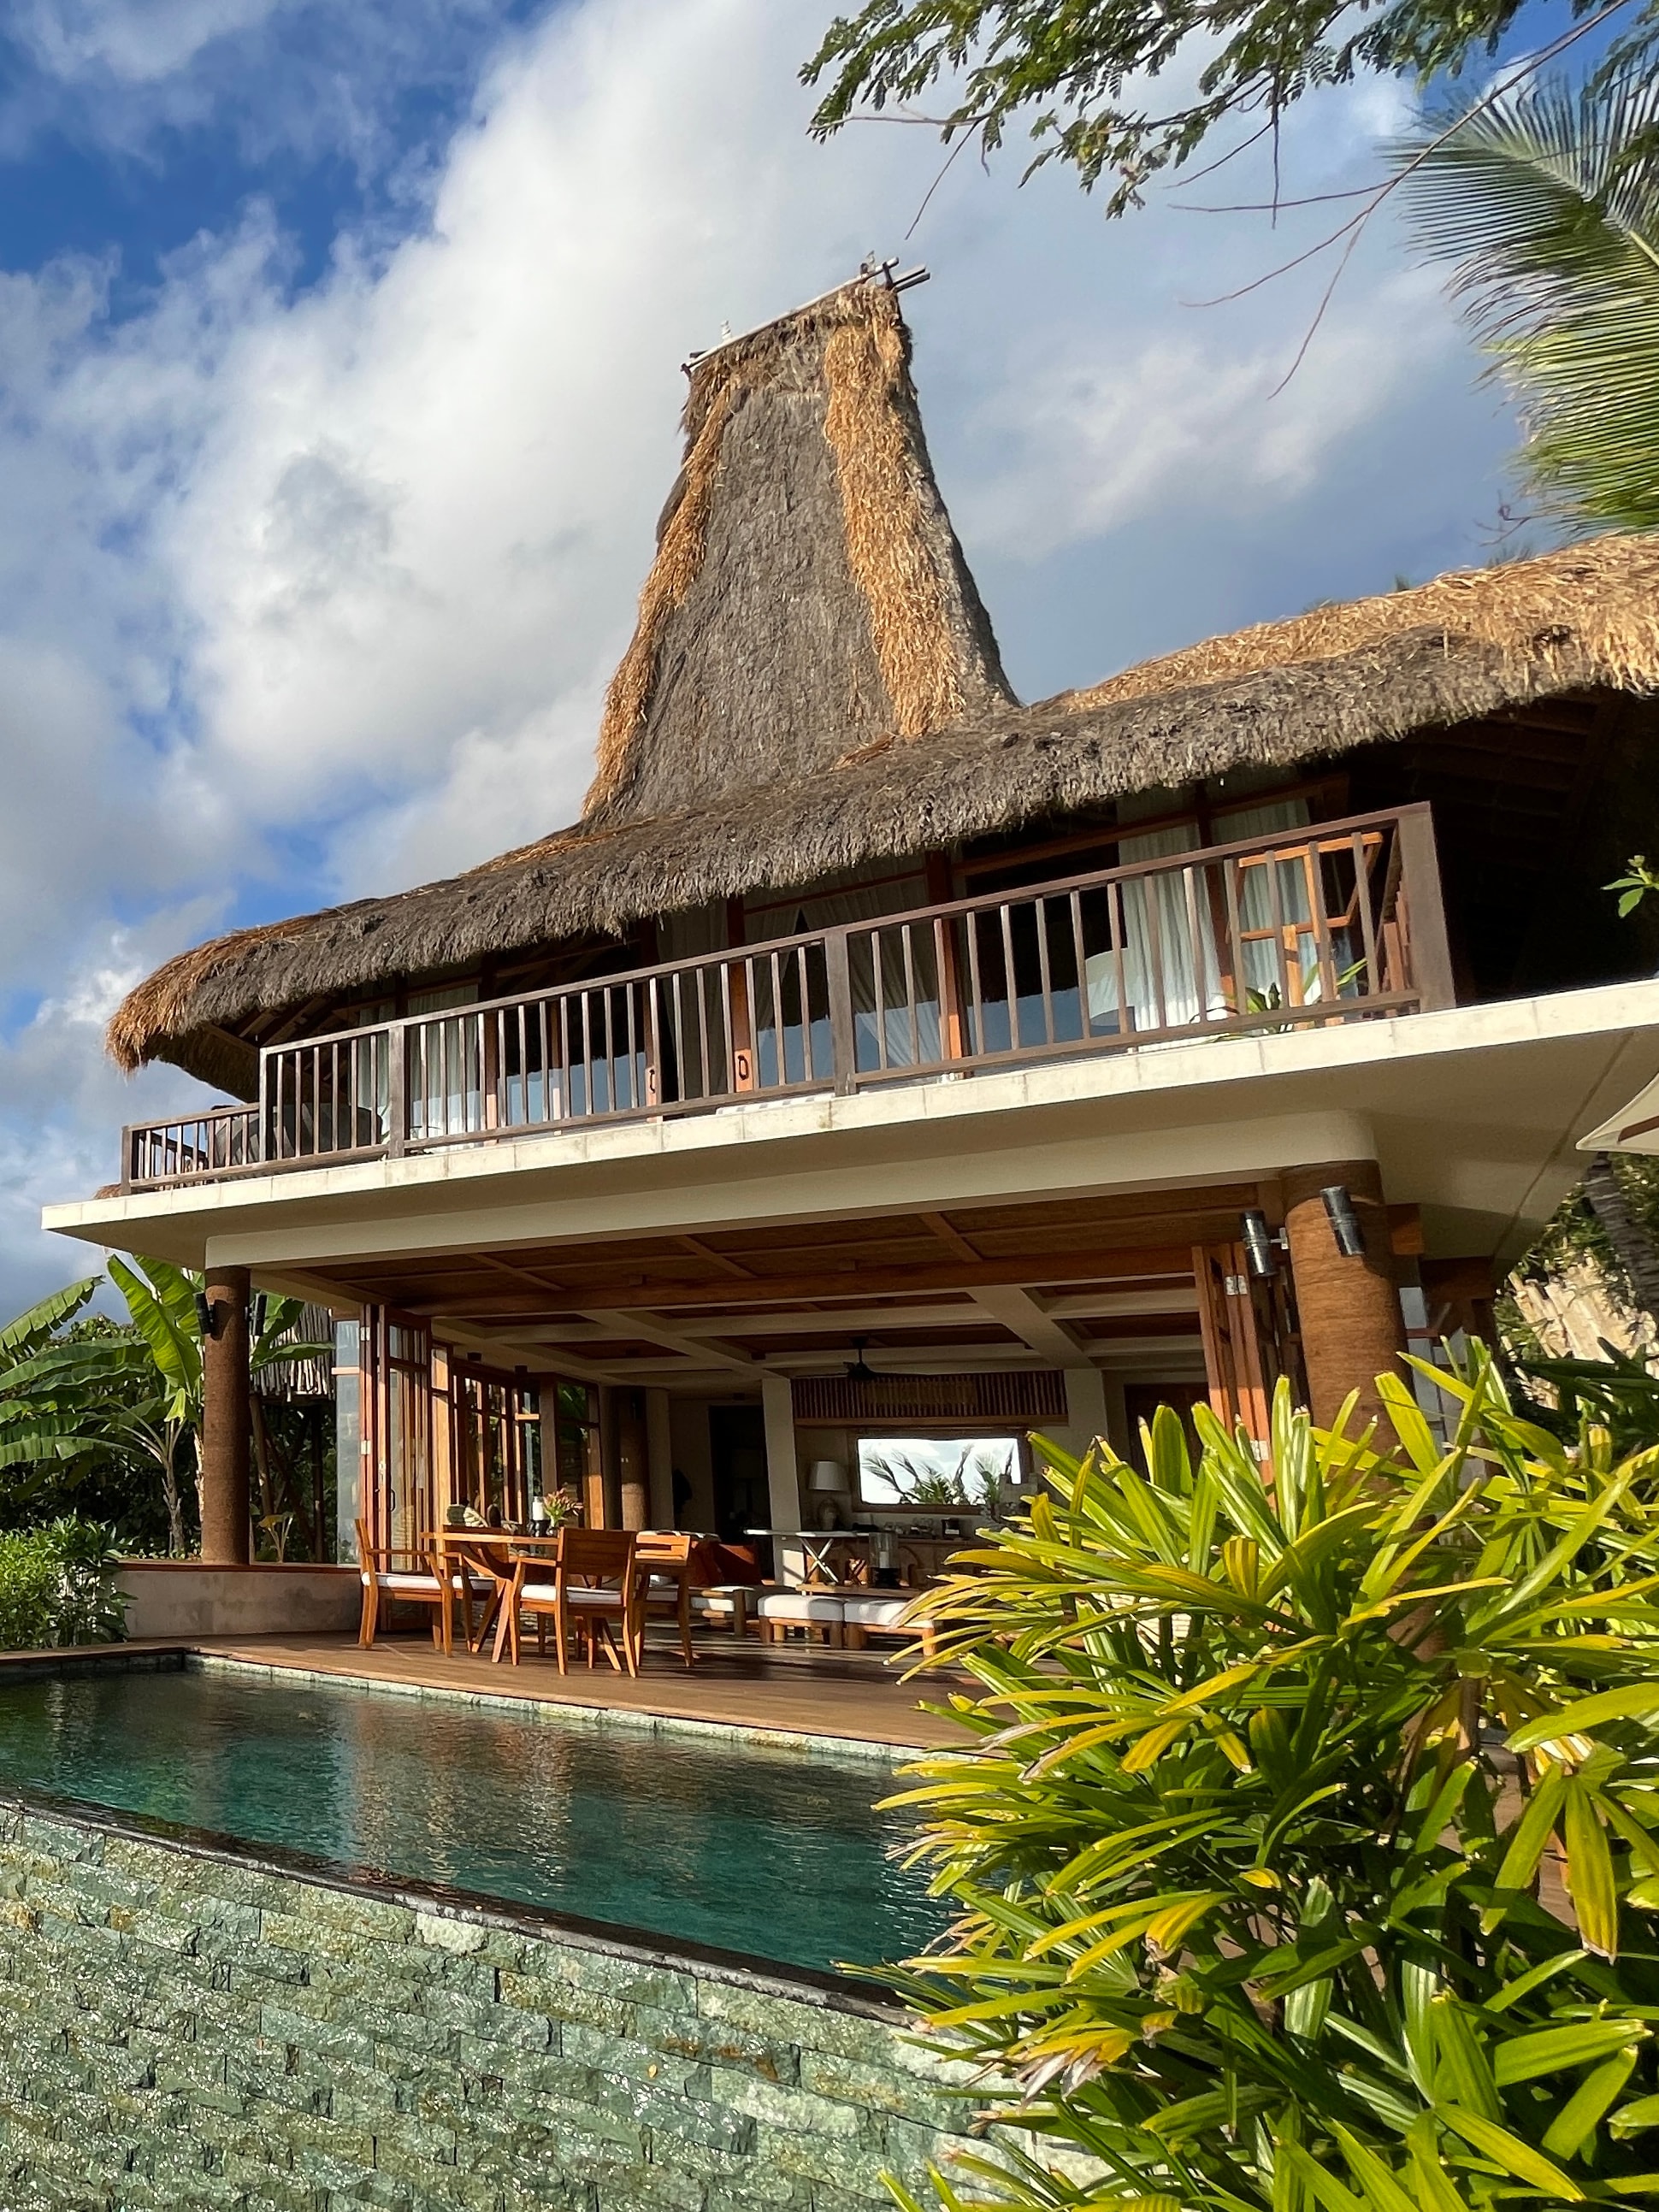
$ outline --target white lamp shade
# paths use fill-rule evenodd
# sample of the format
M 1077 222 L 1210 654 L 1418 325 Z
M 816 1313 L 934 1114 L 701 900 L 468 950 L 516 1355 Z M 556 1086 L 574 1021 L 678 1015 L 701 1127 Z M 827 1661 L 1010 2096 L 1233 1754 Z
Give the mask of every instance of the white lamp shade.
M 822 1460 L 811 1464 L 809 1477 L 810 1486 L 813 1492 L 836 1492 L 845 1488 L 845 1470 L 841 1463 L 831 1460 Z

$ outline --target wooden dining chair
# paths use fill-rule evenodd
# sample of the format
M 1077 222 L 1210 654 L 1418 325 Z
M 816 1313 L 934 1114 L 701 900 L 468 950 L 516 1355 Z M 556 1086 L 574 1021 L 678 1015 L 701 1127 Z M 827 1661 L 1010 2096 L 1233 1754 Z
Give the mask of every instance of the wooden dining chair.
M 552 1580 L 545 1581 L 544 1562 L 520 1556 L 514 1563 L 513 1586 L 504 1597 L 495 1643 L 495 1659 L 508 1650 L 514 1664 L 519 1664 L 521 1617 L 527 1614 L 537 1621 L 538 1649 L 545 1650 L 546 1621 L 553 1621 L 559 1672 L 568 1672 L 568 1644 L 573 1627 L 581 1635 L 590 1668 L 601 1647 L 615 1670 L 638 1676 L 643 1616 L 635 1564 L 635 1535 L 631 1532 L 586 1529 L 571 1526 L 560 1530 Z M 611 1632 L 613 1622 L 621 1632 L 621 1657 Z
M 434 1608 L 432 1632 L 434 1644 L 448 1651 L 450 1628 L 449 1591 L 426 1551 L 419 1549 L 398 1549 L 376 1544 L 368 1521 L 360 1517 L 356 1523 L 362 1595 L 359 1645 L 371 1648 L 383 1622 L 383 1610 L 396 1601 L 427 1605 Z
M 464 1638 L 469 1653 L 480 1651 L 497 1622 L 498 1613 L 513 1585 L 515 1568 L 505 1540 L 482 1524 L 448 1527 L 438 1535 L 434 1563 L 447 1569 L 451 1603 L 459 1605 Z M 474 1600 L 479 1604 L 479 1617 L 475 1629 L 472 1611 Z
M 641 1531 L 636 1538 L 635 1559 L 643 1618 L 672 1618 L 677 1621 L 684 1662 L 689 1669 L 695 1663 L 691 1637 L 691 1558 L 694 1538 L 689 1532 Z

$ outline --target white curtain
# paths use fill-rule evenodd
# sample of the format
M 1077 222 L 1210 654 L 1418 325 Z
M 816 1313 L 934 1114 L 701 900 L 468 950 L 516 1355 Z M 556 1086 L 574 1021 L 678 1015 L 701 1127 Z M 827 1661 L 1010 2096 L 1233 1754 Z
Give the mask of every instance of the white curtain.
M 1267 939 L 1243 945 L 1245 1005 L 1224 990 L 1206 869 L 1197 867 L 1129 880 L 1121 886 L 1123 1010 L 1120 1011 L 1117 952 L 1108 948 L 1086 959 L 1090 1026 L 1095 1034 L 1109 1033 L 1121 1024 L 1133 1031 L 1174 1029 L 1252 1010 L 1255 1000 L 1276 1004 L 1278 968 L 1274 945 Z M 1272 928 L 1273 921 L 1270 864 L 1279 875 L 1281 918 L 1287 923 L 1309 920 L 1308 887 L 1300 860 L 1249 866 L 1237 871 L 1238 913 L 1243 932 Z M 1306 800 L 1288 799 L 1230 812 L 1214 823 L 1215 842 L 1229 843 L 1301 828 L 1309 820 Z M 1185 821 L 1119 841 L 1119 864 L 1126 866 L 1200 851 L 1197 823 Z

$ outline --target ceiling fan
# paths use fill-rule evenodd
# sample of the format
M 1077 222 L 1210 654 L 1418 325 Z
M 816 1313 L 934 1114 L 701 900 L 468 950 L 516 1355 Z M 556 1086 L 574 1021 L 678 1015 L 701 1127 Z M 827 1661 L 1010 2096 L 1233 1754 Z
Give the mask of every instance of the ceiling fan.
M 864 1356 L 864 1349 L 868 1339 L 861 1337 L 852 1340 L 857 1358 L 846 1365 L 846 1380 L 860 1384 L 872 1382 L 880 1378 L 868 1364 Z

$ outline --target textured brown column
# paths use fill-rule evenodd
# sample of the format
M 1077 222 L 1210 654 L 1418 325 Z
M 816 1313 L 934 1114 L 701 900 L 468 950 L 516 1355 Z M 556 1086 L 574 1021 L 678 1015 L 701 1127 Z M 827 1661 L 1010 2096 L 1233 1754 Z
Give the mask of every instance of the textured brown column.
M 201 1556 L 204 1564 L 246 1565 L 250 1557 L 249 1455 L 250 1416 L 248 1310 L 249 1273 L 246 1267 L 209 1268 L 204 1292 L 213 1314 L 216 1333 L 204 1339 L 204 1407 L 200 1475 Z
M 635 1390 L 622 1390 L 617 1395 L 617 1455 L 622 1528 L 625 1530 L 641 1530 L 649 1525 L 648 1443 L 641 1395 Z
M 1351 1391 L 1359 1391 L 1359 1425 L 1382 1411 L 1373 1378 L 1398 1365 L 1398 1355 L 1407 1347 L 1404 1323 L 1393 1267 L 1388 1223 L 1379 1172 L 1374 1161 L 1346 1161 L 1285 1170 L 1281 1176 L 1291 1262 L 1311 1408 L 1316 1422 L 1328 1426 Z M 1365 1237 L 1364 1257 L 1346 1257 L 1339 1250 L 1321 1194 L 1323 1187 L 1346 1185 Z

